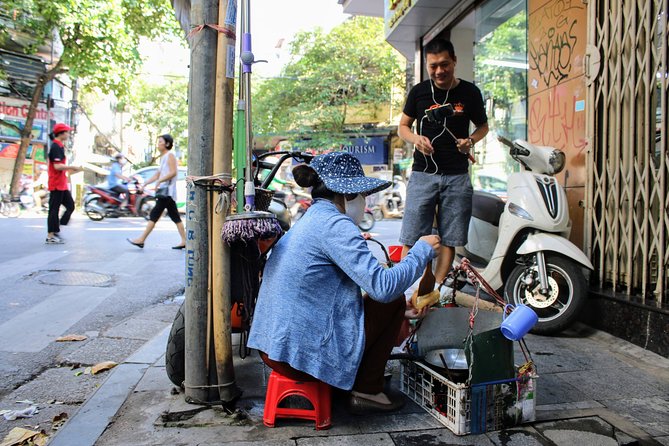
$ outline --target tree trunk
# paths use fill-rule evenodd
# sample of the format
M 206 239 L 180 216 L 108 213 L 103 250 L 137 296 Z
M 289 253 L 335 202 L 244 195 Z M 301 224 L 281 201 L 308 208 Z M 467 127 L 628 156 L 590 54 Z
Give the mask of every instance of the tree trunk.
M 62 72 L 59 61 L 51 70 L 49 70 L 39 77 L 33 93 L 23 129 L 20 133 L 20 144 L 15 163 L 10 188 L 10 195 L 18 199 L 19 193 L 19 183 L 22 175 L 28 147 L 32 141 L 32 128 L 38 105 L 42 96 L 45 85 L 49 82 L 58 74 Z

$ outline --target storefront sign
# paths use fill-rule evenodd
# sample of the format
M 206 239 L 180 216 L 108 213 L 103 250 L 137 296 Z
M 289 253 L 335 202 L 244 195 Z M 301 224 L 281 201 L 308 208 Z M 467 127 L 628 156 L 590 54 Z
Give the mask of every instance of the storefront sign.
M 387 164 L 388 160 L 388 155 L 385 142 L 385 138 L 381 137 L 372 137 L 368 138 L 358 138 L 352 139 L 350 143 L 341 146 L 341 150 L 349 153 L 359 159 L 362 165 L 372 165 Z
M 11 98 L 0 98 L 0 118 L 23 129 L 29 110 L 29 102 L 22 100 Z M 49 112 L 43 104 L 40 104 L 36 112 L 33 123 L 33 140 L 46 141 L 47 137 L 47 124 Z M 19 134 L 15 129 L 5 126 L 0 126 L 0 137 L 15 139 L 21 138 Z
M 413 0 L 394 0 L 390 2 L 388 9 L 393 11 L 386 19 L 388 29 L 392 29 L 396 24 L 407 12 L 411 7 L 413 3 Z

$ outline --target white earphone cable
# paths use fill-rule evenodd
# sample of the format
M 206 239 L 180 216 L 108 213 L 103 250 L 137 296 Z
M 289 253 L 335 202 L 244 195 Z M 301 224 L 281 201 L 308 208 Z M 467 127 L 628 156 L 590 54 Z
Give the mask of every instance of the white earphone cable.
M 447 90 L 445 99 L 443 103 L 437 102 L 434 95 L 433 81 L 429 79 L 432 96 L 433 101 L 435 105 L 444 106 L 448 101 L 449 95 L 455 80 L 455 76 L 452 81 L 449 89 Z M 437 164 L 434 159 L 432 154 L 429 155 L 430 160 L 431 160 L 435 167 L 435 171 L 431 173 L 427 171 L 428 167 L 428 161 L 427 163 L 428 156 L 419 150 L 425 159 L 426 166 L 423 172 L 432 175 L 436 175 L 439 169 Z M 432 144 L 447 131 L 453 138 L 453 139 L 457 141 L 457 139 L 453 134 L 447 127 L 446 122 L 446 118 L 444 118 L 443 128 L 440 133 L 430 140 L 431 145 Z M 422 131 L 423 121 L 426 117 L 426 114 L 421 119 L 419 126 L 419 135 L 422 136 Z

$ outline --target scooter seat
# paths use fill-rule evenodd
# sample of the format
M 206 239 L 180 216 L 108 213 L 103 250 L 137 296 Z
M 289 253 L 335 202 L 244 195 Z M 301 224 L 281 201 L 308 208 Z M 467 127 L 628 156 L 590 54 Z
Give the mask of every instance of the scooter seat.
M 475 190 L 473 196 L 472 213 L 472 217 L 489 223 L 497 227 L 505 207 L 505 203 L 499 196 L 486 192 Z
M 114 191 L 113 190 L 106 187 L 98 187 L 96 188 L 107 193 L 114 196 L 120 196 L 120 194 L 118 192 Z

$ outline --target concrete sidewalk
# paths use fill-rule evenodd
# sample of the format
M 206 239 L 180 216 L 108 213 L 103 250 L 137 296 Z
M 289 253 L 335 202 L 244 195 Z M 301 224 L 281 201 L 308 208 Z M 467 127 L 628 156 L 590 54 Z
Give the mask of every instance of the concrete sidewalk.
M 281 419 L 272 430 L 261 423 L 268 372 L 255 353 L 243 360 L 235 356 L 235 370 L 238 384 L 244 392 L 234 414 L 225 413 L 222 409 L 185 404 L 183 393 L 177 392 L 166 376 L 163 356 L 168 330 L 164 331 L 113 371 L 105 382 L 51 441 L 49 445 L 254 445 L 421 445 L 425 444 L 512 445 L 669 445 L 669 360 L 602 332 L 580 325 L 556 337 L 527 336 L 527 341 L 538 369 L 536 422 L 505 430 L 458 437 L 418 406 L 410 401 L 399 413 L 356 417 L 348 414 L 338 398 L 333 399 L 333 427 L 326 431 L 316 431 L 313 422 Z M 398 389 L 396 372 L 390 385 Z

